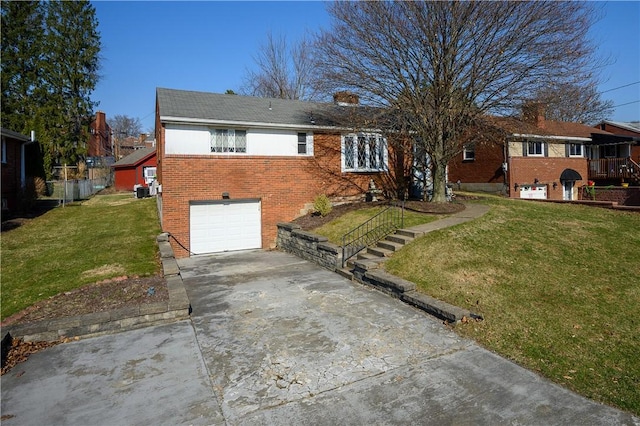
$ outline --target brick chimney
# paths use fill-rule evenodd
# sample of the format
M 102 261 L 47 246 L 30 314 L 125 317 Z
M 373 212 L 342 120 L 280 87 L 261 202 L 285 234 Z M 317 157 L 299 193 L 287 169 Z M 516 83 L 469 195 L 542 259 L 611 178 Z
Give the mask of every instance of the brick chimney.
M 532 124 L 538 128 L 545 129 L 545 107 L 543 103 L 539 102 L 527 102 L 522 107 L 522 120 L 527 123 Z
M 359 99 L 358 95 L 352 93 L 347 91 L 336 92 L 333 96 L 334 103 L 341 106 L 351 106 L 359 104 Z

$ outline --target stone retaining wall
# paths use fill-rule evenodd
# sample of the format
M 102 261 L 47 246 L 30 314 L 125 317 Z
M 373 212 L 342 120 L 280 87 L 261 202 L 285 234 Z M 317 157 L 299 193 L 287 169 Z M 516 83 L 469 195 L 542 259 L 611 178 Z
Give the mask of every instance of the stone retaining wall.
M 295 255 L 306 260 L 311 261 L 332 271 L 341 268 L 342 260 L 342 248 L 329 242 L 327 238 L 319 235 L 308 232 L 302 230 L 300 226 L 292 223 L 278 223 L 277 228 L 277 247 L 284 251 Z

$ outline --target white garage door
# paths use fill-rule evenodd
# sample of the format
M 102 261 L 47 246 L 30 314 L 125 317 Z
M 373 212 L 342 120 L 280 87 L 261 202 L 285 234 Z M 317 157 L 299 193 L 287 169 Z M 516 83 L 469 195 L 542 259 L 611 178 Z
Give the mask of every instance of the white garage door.
M 201 254 L 237 250 L 261 248 L 261 205 L 259 200 L 233 201 L 199 203 L 190 204 L 190 233 L 191 253 Z
M 547 199 L 547 189 L 546 185 L 524 185 L 520 187 L 520 198 L 533 199 Z

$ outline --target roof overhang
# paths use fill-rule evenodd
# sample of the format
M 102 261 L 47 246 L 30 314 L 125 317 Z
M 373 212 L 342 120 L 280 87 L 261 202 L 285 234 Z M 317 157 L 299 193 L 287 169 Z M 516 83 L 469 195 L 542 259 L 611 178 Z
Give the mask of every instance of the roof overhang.
M 314 124 L 288 124 L 261 122 L 254 122 L 227 120 L 204 119 L 169 116 L 160 116 L 160 122 L 168 124 L 191 124 L 195 125 L 216 127 L 223 126 L 260 129 L 282 129 L 291 130 L 308 129 L 312 130 L 347 131 L 353 131 L 353 128 L 342 127 L 338 126 L 325 126 Z M 380 132 L 380 129 L 360 129 L 357 131 L 368 132 Z
M 592 141 L 589 145 L 609 145 L 632 144 L 636 144 L 640 143 L 640 137 L 624 135 L 603 134 L 594 133 L 592 136 Z
M 547 135 L 525 134 L 519 134 L 515 133 L 510 136 L 517 138 L 534 139 L 541 140 L 564 141 L 589 142 L 593 140 L 587 137 L 565 136 Z

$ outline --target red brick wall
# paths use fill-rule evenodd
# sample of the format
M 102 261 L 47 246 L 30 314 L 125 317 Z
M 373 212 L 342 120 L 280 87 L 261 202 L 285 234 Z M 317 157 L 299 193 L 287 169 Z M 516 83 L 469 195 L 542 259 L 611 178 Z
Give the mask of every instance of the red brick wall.
M 275 247 L 278 222 L 290 221 L 300 215 L 300 211 L 318 195 L 324 193 L 332 197 L 364 195 L 371 177 L 379 177 L 379 173 L 341 173 L 340 156 L 340 135 L 314 134 L 314 157 L 229 156 L 219 155 L 203 156 L 171 155 L 163 158 L 157 163 L 160 170 L 159 181 L 162 185 L 163 213 L 162 228 L 186 247 L 190 247 L 189 234 L 189 202 L 199 200 L 221 200 L 223 191 L 229 193 L 230 199 L 260 199 L 262 204 L 262 248 Z M 171 242 L 177 257 L 185 257 L 190 254 L 172 240 Z M 164 128 L 159 132 L 158 146 L 159 152 L 164 152 Z
M 509 190 L 510 196 L 515 198 L 519 197 L 519 193 L 514 190 L 514 184 L 533 184 L 536 177 L 540 184 L 548 184 L 547 193 L 548 199 L 563 200 L 563 189 L 559 178 L 562 172 L 568 168 L 576 170 L 584 179 L 575 182 L 575 186 L 579 187 L 587 183 L 587 160 L 583 158 L 531 157 L 511 157 L 509 160 L 509 178 L 510 186 Z M 553 190 L 553 182 L 557 182 L 557 189 Z
M 21 161 L 21 142 L 7 137 L 5 138 L 6 148 L 6 163 L 2 163 L 1 167 L 2 171 L 2 179 L 1 184 L 2 198 L 7 199 L 8 210 L 13 211 L 18 207 L 18 193 L 20 189 L 21 181 L 20 171 Z
M 502 164 L 504 161 L 504 148 L 502 144 L 498 143 L 482 143 L 475 146 L 475 160 L 463 161 L 463 153 L 458 154 L 448 165 L 449 181 L 456 182 L 459 180 L 463 183 L 500 183 L 504 182 L 504 174 L 502 170 Z
M 621 205 L 630 206 L 640 206 L 640 187 L 618 188 L 595 187 L 595 201 L 611 201 L 616 202 Z M 580 192 L 580 200 L 593 200 L 592 196 L 585 193 L 584 188 L 581 188 Z

